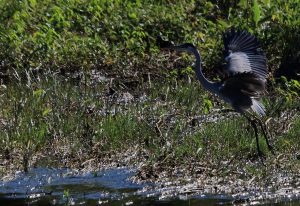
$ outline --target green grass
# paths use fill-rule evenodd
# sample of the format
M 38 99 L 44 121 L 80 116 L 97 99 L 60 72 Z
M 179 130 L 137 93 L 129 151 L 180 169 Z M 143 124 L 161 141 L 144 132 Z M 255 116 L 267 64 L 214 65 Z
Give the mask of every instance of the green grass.
M 189 83 L 182 81 L 171 82 L 164 84 L 153 82 L 148 90 L 148 97 L 140 100 L 142 93 L 136 92 L 136 97 L 128 102 L 124 100 L 122 90 L 114 94 L 107 93 L 109 86 L 105 83 L 99 83 L 95 84 L 89 76 L 83 76 L 81 81 L 63 78 L 59 75 L 54 75 L 50 77 L 32 77 L 31 81 L 20 80 L 1 88 L 4 92 L 1 98 L 1 132 L 0 139 L 2 143 L 0 147 L 1 151 L 5 151 L 10 155 L 17 155 L 21 157 L 20 167 L 26 170 L 30 167 L 30 162 L 39 154 L 46 154 L 50 153 L 73 157 L 74 161 L 83 161 L 93 157 L 106 157 L 112 154 L 121 153 L 134 148 L 148 153 L 149 163 L 162 162 L 167 165 L 176 164 L 188 164 L 192 158 L 200 162 L 209 162 L 213 165 L 217 165 L 221 162 L 236 157 L 242 161 L 250 160 L 256 153 L 256 145 L 253 131 L 244 117 L 213 110 L 211 108 L 227 108 L 223 101 L 217 101 L 200 87 L 198 82 L 193 81 Z M 270 127 L 270 131 L 273 136 L 271 140 L 275 147 L 277 154 L 285 154 L 295 159 L 299 148 L 299 117 L 291 110 L 280 110 L 280 114 L 291 113 L 285 117 L 285 128 L 281 128 L 280 118 L 274 117 L 274 126 Z M 274 158 L 268 151 L 262 135 L 260 132 L 260 145 L 269 158 Z M 211 101 L 212 105 L 208 109 L 206 101 Z M 265 100 L 269 104 L 267 96 Z M 58 145 L 53 147 L 52 143 Z

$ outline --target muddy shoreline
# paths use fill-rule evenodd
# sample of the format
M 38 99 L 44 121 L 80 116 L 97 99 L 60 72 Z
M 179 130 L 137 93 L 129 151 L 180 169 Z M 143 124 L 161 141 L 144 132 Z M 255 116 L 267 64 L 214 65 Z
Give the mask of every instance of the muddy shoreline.
M 263 162 L 260 160 L 249 161 L 244 159 L 221 162 L 219 166 L 211 163 L 190 161 L 194 164 L 186 165 L 177 165 L 169 166 L 164 162 L 150 164 L 149 160 L 145 159 L 146 153 L 142 154 L 135 149 L 120 154 L 116 154 L 109 157 L 99 159 L 93 158 L 81 162 L 75 159 L 67 159 L 64 166 L 55 163 L 53 157 L 44 155 L 34 158 L 36 162 L 32 162 L 35 168 L 48 164 L 48 168 L 70 168 L 78 174 L 86 174 L 90 172 L 100 171 L 113 168 L 134 168 L 136 172 L 129 180 L 135 183 L 147 185 L 135 193 L 139 195 L 147 194 L 147 197 L 158 197 L 158 199 L 187 198 L 214 196 L 222 195 L 227 198 L 233 203 L 237 204 L 252 203 L 264 203 L 294 201 L 300 199 L 300 171 L 293 168 L 287 164 L 287 157 L 280 155 L 268 158 Z M 9 173 L 1 176 L 1 181 L 10 181 L 20 174 L 17 169 L 12 167 Z M 260 174 L 251 174 L 245 170 L 246 165 L 259 167 L 263 172 Z M 46 162 L 51 161 L 53 166 L 51 166 Z M 58 160 L 56 162 L 63 162 Z

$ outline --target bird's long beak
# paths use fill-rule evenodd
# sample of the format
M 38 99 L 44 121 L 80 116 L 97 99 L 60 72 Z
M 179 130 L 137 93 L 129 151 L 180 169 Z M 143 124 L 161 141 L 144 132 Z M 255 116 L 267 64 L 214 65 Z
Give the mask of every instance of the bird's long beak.
M 160 48 L 162 50 L 173 50 L 177 52 L 190 52 L 190 50 L 188 50 L 186 44 L 182 44 L 176 45 L 171 41 L 167 41 L 163 40 L 159 35 L 157 38 L 157 44 Z

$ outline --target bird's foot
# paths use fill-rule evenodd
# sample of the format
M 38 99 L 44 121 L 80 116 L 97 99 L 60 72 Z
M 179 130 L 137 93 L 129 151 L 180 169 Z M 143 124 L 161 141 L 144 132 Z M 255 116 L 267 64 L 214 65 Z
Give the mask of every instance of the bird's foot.
M 251 156 L 252 161 L 257 161 L 257 160 L 261 162 L 263 165 L 265 160 L 266 160 L 266 156 L 261 150 L 257 150 L 257 153 L 253 154 L 252 152 L 252 158 Z
M 266 155 L 260 150 L 256 151 L 259 153 L 257 153 L 259 160 L 263 166 L 267 166 L 265 165 Z
M 268 145 L 268 148 L 270 152 L 274 155 L 275 155 L 275 151 L 273 147 L 273 145 L 272 147 L 269 143 Z
M 266 155 L 260 150 L 256 151 L 259 152 L 257 154 L 260 159 L 265 160 L 266 159 Z

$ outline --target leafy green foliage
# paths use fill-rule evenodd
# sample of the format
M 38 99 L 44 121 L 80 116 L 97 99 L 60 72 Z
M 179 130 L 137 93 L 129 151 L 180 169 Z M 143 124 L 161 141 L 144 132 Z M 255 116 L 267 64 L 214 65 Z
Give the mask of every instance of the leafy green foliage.
M 255 24 L 255 26 L 258 26 L 258 23 L 260 19 L 260 12 L 261 14 L 260 10 L 257 0 L 253 0 L 253 9 L 252 7 L 253 11 L 253 20 Z
M 256 33 L 263 43 L 268 56 L 271 71 L 278 67 L 280 57 L 288 51 L 295 51 L 300 49 L 292 43 L 299 33 L 300 18 L 298 14 L 299 4 L 298 0 L 278 1 L 260 0 L 248 1 L 243 0 L 237 1 L 199 1 L 185 0 L 177 2 L 145 1 L 104 1 L 98 0 L 88 1 L 70 0 L 66 1 L 58 0 L 54 3 L 48 0 L 40 2 L 34 0 L 18 1 L 3 0 L 0 4 L 1 15 L 0 20 L 0 40 L 1 46 L 0 57 L 2 62 L 1 67 L 11 75 L 14 69 L 21 71 L 25 69 L 33 69 L 69 71 L 100 69 L 110 74 L 126 74 L 125 76 L 138 71 L 138 75 L 143 75 L 143 70 L 160 71 L 161 67 L 150 67 L 155 62 L 149 62 L 150 57 L 158 58 L 158 52 L 155 42 L 156 36 L 161 34 L 177 42 L 190 42 L 198 45 L 204 60 L 204 67 L 210 69 L 219 68 L 222 54 L 220 36 L 222 32 L 231 26 L 246 28 L 252 32 Z
M 276 87 L 276 91 L 279 95 L 279 98 L 281 102 L 281 107 L 290 108 L 295 108 L 299 107 L 300 103 L 296 100 L 299 98 L 300 90 L 300 85 L 299 81 L 295 80 L 292 80 L 288 81 L 283 75 L 281 78 L 282 84 L 279 85 L 281 86 Z

